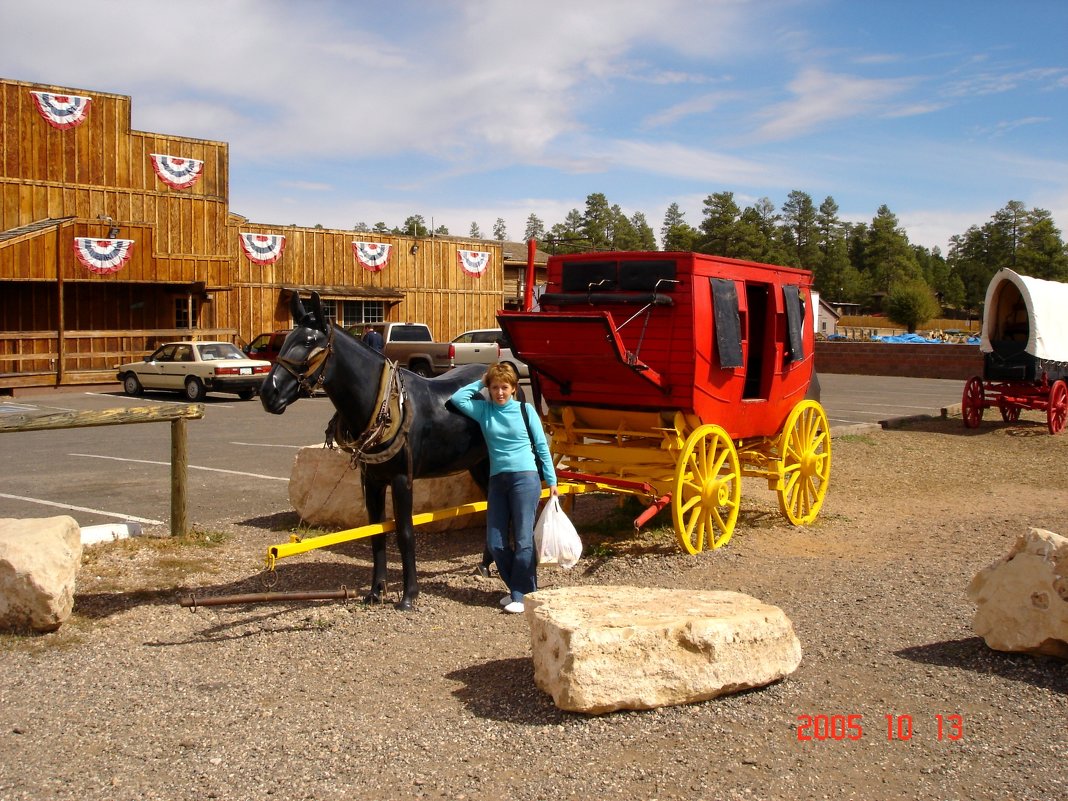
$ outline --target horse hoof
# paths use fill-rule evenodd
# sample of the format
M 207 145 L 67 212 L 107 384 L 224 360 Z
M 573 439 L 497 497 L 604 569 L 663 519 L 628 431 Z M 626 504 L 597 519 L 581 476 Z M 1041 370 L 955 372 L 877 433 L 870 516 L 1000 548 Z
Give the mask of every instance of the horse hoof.
M 380 596 L 376 593 L 370 593 L 364 597 L 363 602 L 366 604 L 381 604 L 382 600 Z
M 412 611 L 414 607 L 411 599 L 406 598 L 402 598 L 399 602 L 396 603 L 395 608 L 401 611 Z

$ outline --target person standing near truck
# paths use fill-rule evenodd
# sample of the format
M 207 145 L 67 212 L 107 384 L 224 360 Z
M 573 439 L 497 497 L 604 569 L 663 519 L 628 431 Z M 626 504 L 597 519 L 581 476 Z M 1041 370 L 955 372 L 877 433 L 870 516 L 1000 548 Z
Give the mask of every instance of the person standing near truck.
M 376 351 L 382 352 L 384 347 L 384 343 L 382 335 L 370 325 L 365 326 L 365 332 L 362 338 L 363 342 Z
M 487 496 L 487 545 L 493 556 L 499 574 L 511 593 L 500 601 L 506 613 L 524 612 L 524 596 L 537 588 L 537 560 L 532 537 L 542 478 L 550 488 L 553 495 L 557 495 L 557 480 L 549 448 L 535 408 L 514 398 L 519 382 L 515 371 L 509 364 L 497 363 L 488 368 L 483 378 L 459 389 L 449 400 L 457 410 L 479 423 L 486 441 L 490 460 L 490 475 Z M 480 392 L 488 387 L 490 402 L 483 400 Z M 510 523 L 515 545 L 509 543 Z M 526 420 L 534 421 L 529 427 Z

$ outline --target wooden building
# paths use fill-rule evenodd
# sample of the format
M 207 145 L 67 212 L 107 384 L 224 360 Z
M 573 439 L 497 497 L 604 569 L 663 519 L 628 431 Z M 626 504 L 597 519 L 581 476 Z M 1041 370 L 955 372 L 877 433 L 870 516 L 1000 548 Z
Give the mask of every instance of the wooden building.
M 112 381 L 116 364 L 139 358 L 160 342 L 178 338 L 223 339 L 241 344 L 261 332 L 289 327 L 288 290 L 318 291 L 340 324 L 381 321 L 426 321 L 438 338 L 447 339 L 469 328 L 492 327 L 504 300 L 501 243 L 450 237 L 417 238 L 252 222 L 229 209 L 228 143 L 131 130 L 131 97 L 0 79 L 0 394 L 13 388 Z

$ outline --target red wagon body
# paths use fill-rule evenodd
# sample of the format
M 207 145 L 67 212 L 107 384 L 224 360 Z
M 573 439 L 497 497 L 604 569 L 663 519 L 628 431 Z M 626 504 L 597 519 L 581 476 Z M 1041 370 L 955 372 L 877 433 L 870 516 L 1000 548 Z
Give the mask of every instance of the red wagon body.
M 779 491 L 784 513 L 794 522 L 812 522 L 822 500 L 831 456 L 825 415 L 814 400 L 806 400 L 814 374 L 814 312 L 809 271 L 700 254 L 676 252 L 604 252 L 551 257 L 548 264 L 548 281 L 537 311 L 499 313 L 498 318 L 518 357 L 529 365 L 536 393 L 545 404 L 553 449 L 567 467 L 566 476 L 626 490 L 652 500 L 654 508 L 687 502 L 679 496 L 690 492 L 703 498 L 690 506 L 707 510 L 707 519 L 687 521 L 686 508 L 676 508 L 676 529 L 687 550 L 700 550 L 706 536 L 694 536 L 695 527 L 707 524 L 712 545 L 720 545 L 730 537 L 740 476 L 757 474 Z M 703 459 L 700 481 L 686 459 Z

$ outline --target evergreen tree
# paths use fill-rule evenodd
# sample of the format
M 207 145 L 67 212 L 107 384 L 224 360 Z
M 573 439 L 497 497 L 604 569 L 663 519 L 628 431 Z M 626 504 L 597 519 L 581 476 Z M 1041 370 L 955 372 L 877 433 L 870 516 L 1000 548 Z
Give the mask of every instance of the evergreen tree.
M 393 230 L 395 234 L 417 237 L 424 237 L 429 235 L 429 230 L 422 215 L 415 214 L 408 217 L 401 228 Z
M 387 234 L 391 233 L 390 229 L 384 221 L 378 221 L 371 230 L 375 233 L 382 234 Z
M 630 219 L 630 223 L 636 232 L 638 240 L 637 249 L 644 251 L 653 251 L 657 250 L 657 245 L 654 231 L 649 224 L 645 216 L 642 212 L 636 212 Z
M 577 209 L 572 209 L 568 214 L 563 222 L 555 224 L 550 231 L 547 241 L 552 252 L 564 254 L 580 252 L 588 249 L 586 240 L 582 232 L 583 220 L 581 212 Z
M 539 240 L 543 239 L 545 235 L 545 226 L 542 220 L 536 214 L 532 213 L 528 217 L 524 234 L 524 242 L 532 239 Z
M 896 283 L 910 283 L 915 280 L 922 280 L 919 267 L 904 231 L 900 226 L 896 216 L 883 204 L 878 210 L 869 230 L 865 245 L 863 266 L 870 276 L 873 285 L 878 291 L 889 292 Z
M 700 252 L 729 257 L 734 256 L 738 231 L 740 211 L 733 197 L 733 192 L 721 192 L 707 196 L 703 202 L 704 208 L 704 218 L 699 226 L 703 236 L 698 246 Z
M 370 229 L 366 223 L 361 221 L 356 223 L 353 228 L 354 232 L 362 233 L 366 233 L 370 232 Z
M 438 225 L 434 230 L 434 235 L 439 236 L 449 236 L 450 234 L 449 229 L 444 225 Z
M 813 270 L 817 268 L 820 255 L 819 245 L 820 239 L 817 210 L 811 198 L 807 193 L 797 190 L 792 190 L 782 208 L 783 236 L 784 244 L 789 248 L 790 254 L 788 265 Z
M 630 251 L 638 250 L 640 246 L 640 239 L 637 231 L 619 205 L 615 204 L 611 208 L 611 223 L 609 249 L 613 250 Z
M 477 222 L 472 221 L 469 231 L 469 238 L 474 239 L 481 239 L 482 235 L 479 227 Z
M 698 234 L 697 230 L 685 222 L 685 213 L 680 211 L 678 204 L 673 202 L 668 207 L 660 231 L 663 250 L 668 251 L 679 251 L 688 252 L 694 249 Z
M 583 216 L 582 235 L 588 240 L 590 248 L 594 250 L 610 250 L 613 238 L 613 228 L 616 221 L 613 209 L 609 206 L 606 196 L 602 193 L 593 193 L 587 196 L 585 212 Z
M 1042 279 L 1063 281 L 1068 279 L 1068 253 L 1061 238 L 1061 233 L 1055 226 L 1049 211 L 1034 208 L 1027 216 L 1021 232 L 1016 257 L 1017 272 Z

